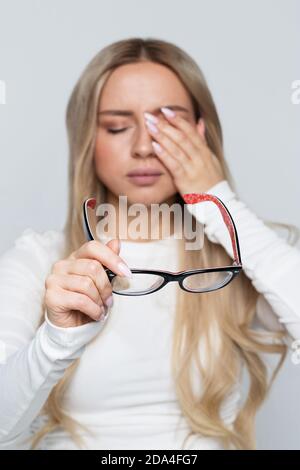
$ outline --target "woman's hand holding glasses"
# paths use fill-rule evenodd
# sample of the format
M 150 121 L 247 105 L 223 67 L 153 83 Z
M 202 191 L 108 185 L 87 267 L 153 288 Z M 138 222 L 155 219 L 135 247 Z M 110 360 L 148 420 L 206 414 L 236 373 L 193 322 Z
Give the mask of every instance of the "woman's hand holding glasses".
M 97 321 L 107 315 L 107 310 L 112 304 L 112 286 L 104 269 L 102 263 L 112 271 L 123 277 L 128 277 L 132 273 L 119 255 L 120 247 L 118 239 L 114 239 L 105 244 L 96 240 L 89 241 L 85 243 L 77 250 L 71 253 L 71 255 L 65 259 L 57 261 L 53 266 L 51 271 L 45 281 L 46 290 L 44 299 L 49 320 L 55 325 L 61 327 L 70 327 L 79 326 L 92 321 Z

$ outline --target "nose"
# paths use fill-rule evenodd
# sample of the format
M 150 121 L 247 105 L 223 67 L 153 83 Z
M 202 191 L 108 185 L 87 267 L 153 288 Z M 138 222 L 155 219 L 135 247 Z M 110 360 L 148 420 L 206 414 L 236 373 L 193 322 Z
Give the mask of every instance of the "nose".
M 152 144 L 152 138 L 148 130 L 144 120 L 143 115 L 139 124 L 138 124 L 132 148 L 132 156 L 135 158 L 144 158 L 153 157 L 158 158 L 155 153 Z

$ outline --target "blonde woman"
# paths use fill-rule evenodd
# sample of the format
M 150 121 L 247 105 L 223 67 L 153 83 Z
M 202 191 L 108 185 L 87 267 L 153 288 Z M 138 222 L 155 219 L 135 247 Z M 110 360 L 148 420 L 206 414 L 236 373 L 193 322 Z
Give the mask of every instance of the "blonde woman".
M 292 342 L 300 337 L 300 302 L 299 291 L 300 253 L 291 240 L 286 240 L 274 231 L 276 226 L 263 221 L 239 199 L 224 157 L 221 126 L 214 102 L 202 72 L 192 58 L 176 45 L 157 39 L 129 38 L 109 45 L 100 51 L 83 71 L 70 97 L 66 116 L 69 144 L 69 211 L 64 230 L 38 233 L 28 228 L 0 258 L 0 337 L 6 356 L 0 367 L 0 448 L 76 449 L 255 449 L 255 414 L 262 404 Z M 119 235 L 124 228 L 120 224 L 113 239 L 87 240 L 82 221 L 82 204 L 87 198 L 94 197 L 98 203 L 109 203 L 118 211 L 119 196 L 127 196 L 129 205 L 136 203 L 144 205 L 180 202 L 185 193 L 205 193 L 219 197 L 231 213 L 239 236 L 243 269 L 233 282 L 215 292 L 189 293 L 172 282 L 152 294 L 131 297 L 114 294 L 104 266 L 125 280 L 130 278 L 130 268 L 154 268 L 174 272 L 185 269 L 232 265 L 232 249 L 228 235 L 210 202 L 188 205 L 194 221 L 204 227 L 204 247 L 199 250 L 185 250 L 184 239 L 176 238 L 176 229 L 167 235 L 160 229 L 160 239 L 138 239 Z M 131 176 L 133 171 L 147 169 L 158 172 L 156 177 Z M 277 355 L 277 367 L 269 375 L 267 355 Z M 243 370 L 248 373 L 249 387 L 242 393 L 241 383 Z

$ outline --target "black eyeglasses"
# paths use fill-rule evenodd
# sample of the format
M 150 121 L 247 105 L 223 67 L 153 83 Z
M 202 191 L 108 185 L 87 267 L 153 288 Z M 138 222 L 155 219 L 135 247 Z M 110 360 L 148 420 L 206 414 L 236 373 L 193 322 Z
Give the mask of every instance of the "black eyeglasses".
M 146 295 L 155 292 L 164 287 L 167 283 L 176 281 L 183 290 L 194 293 L 199 293 L 215 291 L 226 286 L 238 275 L 242 268 L 240 250 L 237 232 L 234 222 L 230 213 L 224 203 L 216 196 L 205 193 L 188 193 L 183 195 L 184 202 L 191 204 L 207 201 L 215 203 L 219 209 L 230 235 L 233 250 L 234 260 L 232 266 L 205 268 L 207 269 L 196 269 L 174 272 L 161 270 L 141 269 L 131 268 L 132 278 L 123 277 L 116 274 L 108 268 L 104 266 L 107 275 L 112 285 L 112 292 L 116 294 L 129 296 Z M 83 204 L 83 227 L 87 240 L 97 240 L 96 231 L 96 198 L 87 198 Z

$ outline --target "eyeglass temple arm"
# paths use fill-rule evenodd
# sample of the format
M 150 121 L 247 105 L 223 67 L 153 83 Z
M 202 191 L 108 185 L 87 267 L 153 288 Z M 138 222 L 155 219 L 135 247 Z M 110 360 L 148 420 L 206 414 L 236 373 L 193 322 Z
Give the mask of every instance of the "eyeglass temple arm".
M 96 203 L 96 199 L 94 198 L 89 198 L 84 201 L 83 206 L 83 225 L 86 238 L 90 241 L 94 240 L 94 237 L 90 226 L 89 221 L 87 214 L 87 208 L 95 209 Z M 110 280 L 112 278 L 116 275 L 110 269 L 103 265 L 103 267 L 107 273 L 109 277 Z
M 210 201 L 216 204 L 220 211 L 223 219 L 227 228 L 229 232 L 232 244 L 233 251 L 234 257 L 235 264 L 242 265 L 239 243 L 237 232 L 233 219 L 229 211 L 223 202 L 216 196 L 205 193 L 187 193 L 182 196 L 184 200 L 187 204 L 194 204 L 199 202 Z M 86 237 L 90 240 L 94 240 L 93 234 L 89 224 L 89 220 L 87 216 L 87 207 L 90 207 L 91 209 L 95 209 L 96 203 L 96 198 L 90 198 L 85 200 L 83 204 L 83 208 L 84 228 Z M 107 267 L 106 270 L 110 271 Z
M 83 225 L 86 238 L 91 241 L 92 240 L 94 240 L 94 235 L 93 237 L 92 231 L 90 226 L 89 221 L 87 214 L 87 208 L 95 209 L 96 203 L 96 199 L 94 198 L 87 198 L 83 203 Z
M 182 196 L 185 203 L 189 204 L 193 204 L 201 202 L 210 201 L 216 204 L 221 213 L 222 217 L 230 235 L 233 250 L 234 260 L 235 264 L 242 265 L 240 249 L 236 227 L 232 217 L 229 211 L 223 202 L 216 196 L 205 193 L 187 193 Z

